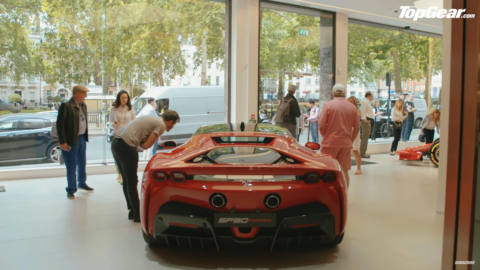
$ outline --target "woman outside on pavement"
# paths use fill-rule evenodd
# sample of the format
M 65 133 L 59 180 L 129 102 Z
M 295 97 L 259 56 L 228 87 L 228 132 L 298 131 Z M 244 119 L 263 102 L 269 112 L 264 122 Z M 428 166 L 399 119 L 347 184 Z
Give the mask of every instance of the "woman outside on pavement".
M 109 115 L 109 122 L 111 127 L 113 127 L 112 135 L 114 136 L 119 130 L 131 121 L 136 118 L 135 110 L 133 110 L 128 92 L 124 90 L 118 92 L 115 102 L 112 105 Z M 117 177 L 117 181 L 121 184 L 123 184 L 122 176 L 120 172 L 115 161 L 115 163 L 118 176 Z
M 357 175 L 362 174 L 361 167 L 361 157 L 359 152 L 360 148 L 360 132 L 359 132 L 352 145 L 352 149 L 355 159 L 355 161 L 357 165 L 357 170 L 354 175 Z M 357 114 L 359 118 L 360 119 L 362 115 L 361 109 L 360 111 L 358 107 L 358 102 L 356 98 L 352 96 L 348 98 L 348 101 L 355 106 L 357 110 Z
M 436 109 L 435 109 L 423 119 L 421 126 L 421 131 L 425 136 L 425 143 L 428 144 L 433 142 L 434 137 L 435 127 L 437 128 L 437 134 L 440 134 L 440 110 Z
M 371 139 L 372 142 L 376 142 L 376 136 L 377 132 L 381 125 L 382 121 L 382 116 L 383 112 L 381 112 L 379 108 L 380 104 L 380 101 L 377 99 L 373 101 L 373 106 L 374 120 L 374 124 L 372 128 Z
M 138 168 L 139 156 L 136 148 L 140 146 L 145 150 L 151 147 L 165 131 L 170 131 L 180 119 L 178 113 L 168 109 L 161 117 L 148 115 L 140 117 L 130 122 L 117 133 L 112 143 L 112 152 L 123 178 L 123 190 L 129 212 L 128 219 L 133 219 L 135 223 L 140 221 L 138 187 Z
M 406 118 L 408 114 L 408 112 L 404 110 L 404 104 L 403 100 L 399 99 L 398 99 L 395 104 L 394 108 L 392 111 L 392 119 L 394 123 L 393 127 L 394 129 L 393 134 L 394 132 L 394 139 L 391 146 L 390 155 L 394 155 L 394 154 L 397 150 L 398 143 L 402 132 L 403 122 Z

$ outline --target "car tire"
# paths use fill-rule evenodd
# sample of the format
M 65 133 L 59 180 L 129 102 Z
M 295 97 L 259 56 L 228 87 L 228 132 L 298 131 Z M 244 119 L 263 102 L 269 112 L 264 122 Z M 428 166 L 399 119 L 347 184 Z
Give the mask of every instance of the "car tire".
M 154 237 L 144 232 L 142 228 L 142 232 L 144 240 L 148 245 L 152 246 L 156 246 L 158 244 Z
M 414 128 L 420 128 L 421 126 L 421 124 L 423 120 L 422 118 L 419 118 L 415 120 L 414 124 Z
M 332 242 L 327 246 L 331 247 L 334 247 L 340 244 L 343 240 L 345 232 L 340 235 L 336 236 Z
M 430 161 L 437 167 L 439 166 L 440 143 L 439 141 L 435 141 L 433 145 L 431 146 L 428 157 L 429 157 Z
M 61 156 L 62 154 L 60 146 L 58 145 L 52 144 L 48 149 L 46 155 L 48 159 L 56 163 L 60 163 Z

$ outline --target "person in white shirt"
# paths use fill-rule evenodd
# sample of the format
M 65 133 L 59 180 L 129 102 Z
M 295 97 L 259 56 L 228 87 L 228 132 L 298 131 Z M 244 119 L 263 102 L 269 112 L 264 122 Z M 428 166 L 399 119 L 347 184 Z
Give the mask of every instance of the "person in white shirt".
M 110 110 L 109 117 L 109 125 L 113 128 L 112 135 L 113 136 L 123 127 L 128 123 L 136 118 L 135 110 L 132 107 L 130 98 L 126 90 L 122 90 L 118 92 L 117 97 Z M 121 185 L 123 182 L 121 174 L 116 163 L 115 163 L 117 171 L 118 177 L 117 175 L 117 180 Z
M 152 96 L 148 100 L 148 102 L 142 110 L 137 117 L 148 116 L 158 116 L 156 109 L 157 107 L 155 100 Z M 144 150 L 143 153 L 142 159 L 145 160 L 149 160 L 153 155 L 153 148 L 158 146 L 155 142 L 150 148 Z
M 374 122 L 371 135 L 371 140 L 372 142 L 376 142 L 376 134 L 382 123 L 382 116 L 383 112 L 381 112 L 379 108 L 380 105 L 380 101 L 377 99 L 373 101 L 374 108 L 373 106 L 374 120 Z
M 309 127 L 313 142 L 319 143 L 319 129 L 318 124 L 319 108 L 315 105 L 315 101 L 311 99 L 309 100 L 310 114 L 311 115 L 305 114 L 304 113 L 304 117 L 306 117 L 309 122 Z
M 371 130 L 371 128 L 373 124 L 374 117 L 373 110 L 370 104 L 373 98 L 373 94 L 370 92 L 366 92 L 365 97 L 365 98 L 362 102 L 361 110 L 362 114 L 361 119 L 361 125 L 362 131 L 360 149 L 360 154 L 362 158 L 368 158 L 371 156 L 366 154 L 368 144 L 368 140 L 370 136 Z

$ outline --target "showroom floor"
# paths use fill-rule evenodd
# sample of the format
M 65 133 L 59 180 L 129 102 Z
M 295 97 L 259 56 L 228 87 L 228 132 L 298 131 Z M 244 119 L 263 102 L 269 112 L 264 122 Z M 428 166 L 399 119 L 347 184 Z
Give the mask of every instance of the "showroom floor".
M 159 248 L 151 249 L 143 241 L 140 224 L 129 221 L 121 187 L 116 181 L 116 175 L 101 175 L 89 176 L 88 183 L 95 188 L 94 192 L 78 191 L 75 200 L 68 200 L 64 191 L 66 181 L 62 178 L 8 181 L 0 181 L 0 186 L 5 186 L 6 192 L 0 192 L 0 266 L 1 270 L 20 269 L 50 270 L 59 269 L 249 269 L 369 269 L 422 269 L 440 269 L 443 231 L 443 215 L 436 214 L 437 170 L 429 161 L 417 162 L 404 162 L 388 155 L 373 155 L 367 162 L 373 162 L 363 166 L 363 175 L 358 176 L 351 174 L 351 186 L 349 191 L 348 218 L 345 238 L 339 247 L 317 251 L 282 253 L 247 253 L 194 251 Z

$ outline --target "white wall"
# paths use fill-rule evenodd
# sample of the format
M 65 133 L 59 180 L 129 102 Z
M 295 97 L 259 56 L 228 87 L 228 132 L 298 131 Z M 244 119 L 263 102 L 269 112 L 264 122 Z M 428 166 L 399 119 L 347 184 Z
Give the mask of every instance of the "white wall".
M 437 212 L 444 213 L 445 209 L 446 183 L 446 174 L 447 168 L 446 159 L 442 158 L 448 156 L 448 136 L 449 120 L 447 116 L 449 112 L 450 86 L 451 43 L 451 19 L 443 19 L 443 45 L 442 76 L 442 83 L 441 98 L 442 102 L 441 107 L 441 114 L 445 117 L 441 117 L 441 154 L 439 168 L 439 172 L 437 188 Z M 452 0 L 444 0 L 444 8 L 449 10 L 452 6 Z
M 235 123 L 243 122 L 248 123 L 251 118 L 257 120 L 258 108 L 258 75 L 259 57 L 258 53 L 259 49 L 259 0 L 232 0 L 232 25 L 231 34 L 232 38 L 231 61 L 231 99 L 230 103 L 231 113 L 231 117 L 230 122 Z

